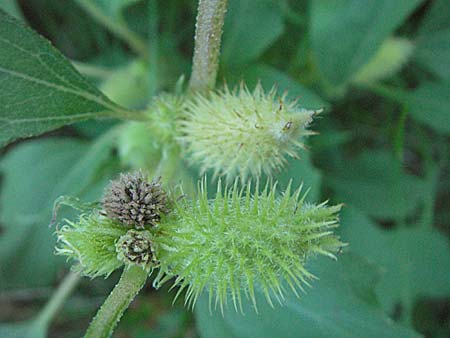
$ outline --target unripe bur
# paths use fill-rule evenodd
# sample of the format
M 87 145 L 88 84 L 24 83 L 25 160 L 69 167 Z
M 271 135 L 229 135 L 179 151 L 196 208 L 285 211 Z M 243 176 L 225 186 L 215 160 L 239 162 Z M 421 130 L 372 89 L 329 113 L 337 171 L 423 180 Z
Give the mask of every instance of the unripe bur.
M 118 221 L 109 219 L 101 215 L 97 212 L 93 211 L 90 215 L 81 215 L 77 222 L 68 221 L 56 232 L 58 240 L 56 251 L 57 255 L 64 255 L 69 259 L 74 261 L 74 270 L 92 278 L 100 276 L 108 277 L 112 272 L 122 266 L 123 262 L 117 259 L 117 254 L 115 248 L 117 240 L 126 234 L 127 228 L 120 224 Z
M 199 163 L 201 171 L 212 170 L 215 176 L 224 175 L 229 183 L 235 177 L 240 176 L 244 181 L 251 176 L 258 177 L 263 173 L 270 175 L 275 170 L 282 168 L 287 161 L 286 156 L 297 158 L 299 148 L 305 148 L 300 138 L 314 133 L 306 129 L 312 121 L 314 115 L 320 111 L 301 109 L 295 101 L 288 101 L 286 94 L 278 98 L 274 88 L 266 94 L 259 83 L 252 93 L 243 85 L 237 90 L 231 91 L 226 87 L 220 91 L 210 93 L 206 96 L 199 94 L 185 103 L 186 119 L 180 122 L 180 141 L 186 148 L 188 156 L 192 163 Z
M 160 271 L 153 283 L 157 288 L 174 277 L 174 286 L 180 286 L 176 298 L 186 289 L 185 298 L 187 304 L 192 307 L 201 293 L 205 291 L 209 293 L 210 303 L 222 309 L 230 297 L 236 310 L 242 310 L 242 300 L 243 294 L 252 301 L 256 310 L 255 288 L 260 287 L 271 305 L 273 297 L 282 303 L 286 290 L 284 286 L 288 285 L 295 294 L 314 277 L 305 269 L 305 262 L 311 257 L 318 254 L 332 257 L 344 245 L 332 230 L 338 226 L 338 215 L 341 205 L 327 206 L 327 202 L 317 205 L 306 203 L 299 187 L 293 194 L 289 186 L 279 197 L 276 191 L 276 185 L 267 184 L 261 193 L 257 185 L 253 190 L 250 185 L 239 188 L 237 182 L 233 187 L 222 192 L 220 181 L 215 199 L 208 200 L 205 182 L 200 184 L 198 199 L 191 201 L 184 199 L 175 202 L 174 210 L 159 229 L 154 239 L 158 247 L 158 257 L 160 264 Z

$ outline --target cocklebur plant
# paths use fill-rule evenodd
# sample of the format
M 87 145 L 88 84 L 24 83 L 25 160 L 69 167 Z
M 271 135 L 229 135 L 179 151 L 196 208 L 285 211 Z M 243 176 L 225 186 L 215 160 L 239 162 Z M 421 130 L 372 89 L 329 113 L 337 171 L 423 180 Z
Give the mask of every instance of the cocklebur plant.
M 289 296 L 287 288 L 296 296 L 315 278 L 306 268 L 306 262 L 315 255 L 325 255 L 333 258 L 343 245 L 333 231 L 338 225 L 338 215 L 341 205 L 329 206 L 325 203 L 316 205 L 305 202 L 305 194 L 290 186 L 277 193 L 277 184 L 267 183 L 262 190 L 257 182 L 261 174 L 271 175 L 285 164 L 287 157 L 298 157 L 298 150 L 304 147 L 301 137 L 313 134 L 308 128 L 317 111 L 300 108 L 296 101 L 289 101 L 286 95 L 278 96 L 275 88 L 266 93 L 260 84 L 250 91 L 243 83 L 237 90 L 212 90 L 217 70 L 218 52 L 221 39 L 210 39 L 211 34 L 220 37 L 222 20 L 226 1 L 210 2 L 200 1 L 193 69 L 190 85 L 191 92 L 180 95 L 162 94 L 146 111 L 146 121 L 126 129 L 129 135 L 122 137 L 118 153 L 131 160 L 131 168 L 147 161 L 151 176 L 163 175 L 162 182 L 168 182 L 178 175 L 180 157 L 201 167 L 201 171 L 212 170 L 215 176 L 225 176 L 225 186 L 219 179 L 216 195 L 209 199 L 206 179 L 200 182 L 195 193 L 186 195 L 181 187 L 166 195 L 161 189 L 158 209 L 147 193 L 153 194 L 153 190 L 144 187 L 160 182 L 145 182 L 142 174 L 126 174 L 108 189 L 103 200 L 103 208 L 81 216 L 78 222 L 67 223 L 58 233 L 58 253 L 72 258 L 77 269 L 90 277 L 107 276 L 120 267 L 124 266 L 121 278 L 89 326 L 86 337 L 109 336 L 125 310 L 150 276 L 154 274 L 153 287 L 158 288 L 169 281 L 176 290 L 174 300 L 184 293 L 186 306 L 193 307 L 202 293 L 209 294 L 210 308 L 224 309 L 231 302 L 236 311 L 244 312 L 243 299 L 248 298 L 257 312 L 256 290 L 261 290 L 270 306 L 274 299 L 281 303 Z M 141 156 L 141 161 L 133 162 L 133 151 Z M 201 44 L 209 44 L 210 50 L 201 50 Z M 135 183 L 124 185 L 124 179 Z M 133 132 L 137 128 L 139 138 Z
M 111 333 L 125 308 L 109 307 L 109 303 L 129 304 L 151 274 L 157 272 L 152 284 L 157 288 L 167 282 L 172 281 L 172 288 L 177 288 L 174 300 L 185 291 L 185 305 L 194 307 L 197 299 L 204 292 L 208 292 L 210 304 L 223 310 L 230 300 L 237 311 L 245 312 L 241 302 L 245 296 L 257 311 L 255 292 L 258 288 L 262 290 L 269 304 L 273 306 L 273 298 L 282 303 L 287 292 L 285 285 L 297 296 L 314 277 L 305 266 L 306 261 L 316 255 L 325 255 L 333 258 L 343 245 L 333 231 L 338 225 L 338 215 L 341 205 L 328 206 L 326 202 L 316 205 L 305 202 L 305 195 L 301 188 L 293 189 L 290 184 L 284 191 L 277 193 L 277 184 L 267 182 L 262 190 L 257 183 L 240 184 L 237 179 L 232 186 L 224 185 L 219 181 L 214 198 L 208 198 L 206 178 L 199 182 L 196 195 L 192 198 L 185 196 L 181 187 L 174 190 L 168 198 L 158 181 L 149 182 L 147 177 L 140 172 L 123 175 L 106 189 L 103 201 L 103 210 L 94 210 L 90 213 L 81 215 L 77 222 L 68 222 L 57 232 L 59 241 L 57 252 L 75 261 L 75 269 L 90 277 L 108 276 L 115 270 L 124 266 L 122 278 L 94 319 L 87 333 L 87 337 L 102 336 Z M 127 287 L 128 293 L 116 291 Z
M 116 144 L 121 161 L 129 167 L 146 171 L 122 175 L 107 188 L 101 204 L 95 204 L 93 209 L 83 211 L 76 221 L 66 221 L 56 232 L 58 241 L 56 252 L 72 261 L 75 270 L 89 277 L 108 276 L 117 269 L 123 268 L 122 276 L 89 326 L 86 337 L 108 337 L 121 316 L 152 273 L 155 277 L 153 283 L 156 288 L 171 280 L 176 290 L 175 298 L 185 292 L 186 305 L 193 306 L 203 292 L 209 293 L 211 305 L 224 309 L 230 298 L 236 310 L 243 311 L 242 298 L 248 297 L 256 310 L 255 289 L 261 289 L 271 305 L 274 298 L 281 302 L 287 295 L 286 285 L 296 294 L 313 278 L 304 265 L 310 257 L 320 254 L 332 257 L 343 245 L 331 229 L 337 226 L 340 206 L 315 205 L 306 203 L 300 189 L 292 191 L 290 187 L 278 193 L 275 184 L 268 183 L 261 191 L 259 185 L 249 183 L 250 178 L 257 183 L 263 173 L 269 175 L 282 168 L 288 156 L 297 157 L 299 148 L 303 148 L 302 137 L 313 134 L 308 128 L 316 111 L 303 109 L 284 95 L 279 97 L 274 89 L 266 93 L 260 84 L 250 90 L 244 84 L 237 90 L 222 89 L 214 91 L 223 21 L 227 1 L 208 1 L 200 0 L 193 66 L 188 92 L 162 95 L 155 98 L 149 108 L 137 111 L 121 107 L 105 96 L 87 81 L 64 59 L 41 38 L 36 38 L 30 30 L 0 12 L 0 31 L 19 32 L 27 39 L 0 42 L 4 48 L 13 46 L 15 53 L 23 53 L 35 71 L 20 77 L 21 81 L 31 81 L 38 90 L 35 97 L 50 97 L 62 115 L 47 120 L 45 111 L 36 103 L 36 118 L 24 118 L 20 123 L 35 121 L 32 132 L 36 134 L 70 123 L 93 117 L 110 117 L 136 120 L 117 127 L 120 132 Z M 226 186 L 219 181 L 216 196 L 210 199 L 206 190 L 206 181 L 200 182 L 196 194 L 185 195 L 177 190 L 167 194 L 164 180 L 179 177 L 178 166 L 182 158 L 201 167 L 201 171 L 212 170 L 215 176 L 225 176 Z M 11 56 L 1 57 L 2 66 L 9 67 L 8 76 L 13 77 L 26 72 Z M 7 139 L 33 135 L 25 128 L 16 128 Z M 55 60 L 60 60 L 60 74 L 52 69 Z M 163 184 L 157 179 L 161 174 Z

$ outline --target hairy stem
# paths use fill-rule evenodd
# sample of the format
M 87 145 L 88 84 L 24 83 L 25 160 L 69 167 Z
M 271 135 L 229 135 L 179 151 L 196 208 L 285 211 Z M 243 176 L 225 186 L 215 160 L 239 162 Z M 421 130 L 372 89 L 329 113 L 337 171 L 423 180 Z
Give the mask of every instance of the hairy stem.
M 130 266 L 129 268 L 125 268 L 119 281 L 101 307 L 92 321 L 85 335 L 85 338 L 99 338 L 110 337 L 113 331 L 123 314 L 137 294 L 141 289 L 147 280 L 148 274 L 145 270 L 138 266 Z
M 224 20 L 227 4 L 227 0 L 199 0 L 198 12 L 196 24 L 195 42 L 192 71 L 189 85 L 191 90 L 196 91 L 202 91 L 212 89 L 215 84 L 217 74 L 222 33 Z
M 70 272 L 65 278 L 44 308 L 40 312 L 35 320 L 43 326 L 47 328 L 53 318 L 70 295 L 80 280 L 80 276 L 76 273 Z
M 101 24 L 113 34 L 127 42 L 132 49 L 143 58 L 147 60 L 149 56 L 146 42 L 138 35 L 127 27 L 125 23 L 119 20 L 114 20 L 108 16 L 103 13 L 91 0 L 77 0 L 77 3 L 94 19 Z

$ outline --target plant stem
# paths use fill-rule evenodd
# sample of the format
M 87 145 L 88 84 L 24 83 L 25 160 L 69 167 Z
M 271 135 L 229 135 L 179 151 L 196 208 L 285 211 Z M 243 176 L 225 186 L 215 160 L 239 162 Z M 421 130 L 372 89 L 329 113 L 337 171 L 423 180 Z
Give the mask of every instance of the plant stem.
M 214 88 L 218 69 L 218 60 L 220 51 L 221 39 L 225 14 L 227 5 L 227 0 L 199 0 L 198 13 L 196 23 L 195 43 L 193 61 L 192 72 L 189 86 L 192 91 L 202 91 Z
M 43 327 L 47 328 L 53 318 L 68 297 L 72 292 L 80 280 L 80 276 L 74 272 L 70 272 L 65 278 L 44 308 L 40 312 L 34 321 L 41 323 Z
M 115 327 L 125 311 L 147 280 L 148 274 L 145 270 L 138 266 L 125 267 L 125 268 L 119 281 L 101 307 L 92 321 L 85 335 L 85 338 L 99 338 L 110 337 Z
M 91 0 L 77 0 L 77 3 L 91 16 L 98 22 L 118 37 L 126 41 L 133 50 L 143 58 L 148 61 L 148 50 L 146 42 L 138 35 L 134 32 L 128 28 L 126 24 L 120 20 L 113 20 L 110 16 L 106 15 Z

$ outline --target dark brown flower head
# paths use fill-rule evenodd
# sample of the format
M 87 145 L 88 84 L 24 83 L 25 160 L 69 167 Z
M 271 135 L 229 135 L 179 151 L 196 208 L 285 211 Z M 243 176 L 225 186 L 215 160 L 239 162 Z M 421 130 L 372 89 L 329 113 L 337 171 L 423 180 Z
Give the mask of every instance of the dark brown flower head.
M 118 259 L 127 264 L 133 264 L 142 266 L 144 268 L 149 268 L 157 262 L 154 252 L 153 244 L 151 240 L 151 235 L 149 231 L 138 231 L 133 229 L 128 231 L 125 235 L 121 237 L 116 244 L 116 250 L 118 254 Z
M 161 214 L 168 214 L 167 204 L 168 200 L 167 195 L 161 187 L 160 178 L 149 183 L 148 176 L 139 171 L 133 173 L 121 174 L 119 179 L 112 181 L 105 193 L 103 199 L 103 208 L 107 217 L 117 220 L 123 224 L 128 226 L 132 226 L 138 229 L 144 229 L 145 225 L 156 226 L 161 218 Z

